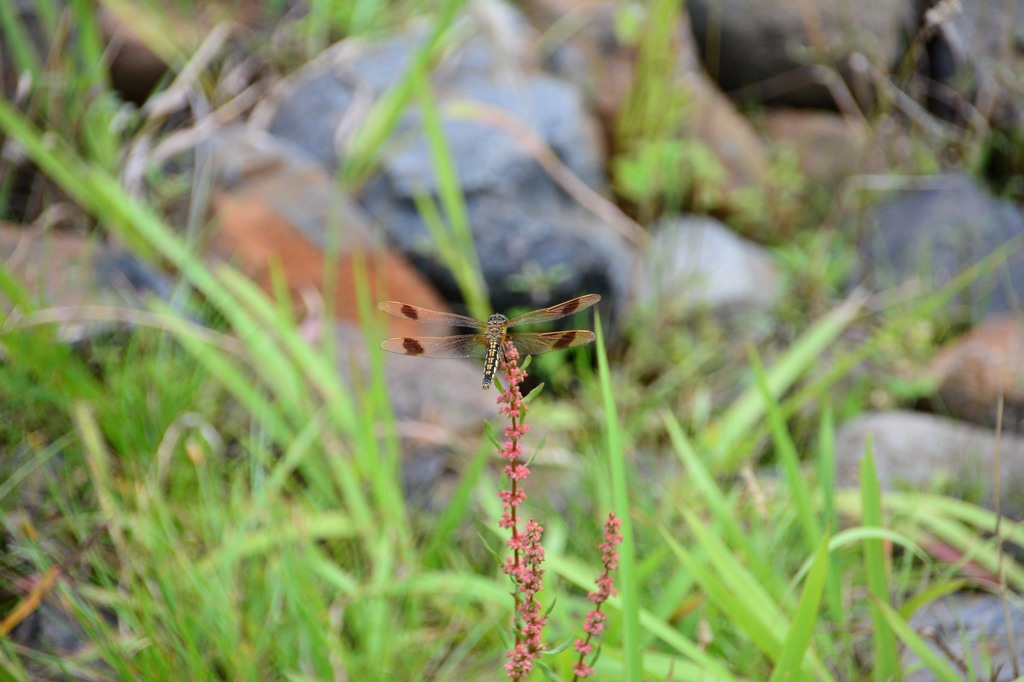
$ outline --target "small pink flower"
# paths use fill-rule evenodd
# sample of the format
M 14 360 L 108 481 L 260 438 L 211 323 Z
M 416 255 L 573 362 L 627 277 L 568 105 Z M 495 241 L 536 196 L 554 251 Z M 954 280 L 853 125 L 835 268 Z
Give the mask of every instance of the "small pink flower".
M 577 639 L 574 643 L 574 649 L 578 652 L 582 654 L 588 654 L 594 651 L 593 646 L 586 641 L 582 639 Z
M 573 665 L 573 671 L 576 677 L 577 678 L 581 679 L 589 677 L 594 673 L 594 669 L 590 667 L 583 661 L 580 661 Z
M 526 645 L 522 644 L 518 644 L 515 648 L 507 653 L 507 657 L 511 659 L 504 667 L 509 677 L 514 679 L 518 679 L 528 675 L 532 668 L 533 656 Z
M 603 612 L 596 610 L 589 611 L 583 627 L 584 631 L 592 635 L 597 636 L 603 631 L 605 621 L 607 616 Z

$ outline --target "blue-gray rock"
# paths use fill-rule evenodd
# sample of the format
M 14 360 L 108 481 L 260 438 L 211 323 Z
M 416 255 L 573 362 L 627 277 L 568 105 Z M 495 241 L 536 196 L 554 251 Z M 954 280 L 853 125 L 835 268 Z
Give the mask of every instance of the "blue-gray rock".
M 993 2 L 981 0 L 960 0 L 956 10 L 939 21 L 934 38 L 928 45 L 928 75 L 931 82 L 941 86 L 929 88 L 935 110 L 952 118 L 965 118 L 963 114 L 981 115 L 998 128 L 1020 130 L 1024 125 L 1024 0 Z
M 339 153 L 339 142 L 336 135 L 343 114 L 354 101 L 353 88 L 333 73 L 319 73 L 299 83 L 284 101 L 270 125 L 269 132 L 276 137 L 294 144 L 326 168 L 337 169 Z
M 501 9 L 484 20 L 472 13 L 465 19 L 470 39 L 448 51 L 431 78 L 442 114 L 445 137 L 461 186 L 484 279 L 495 309 L 547 305 L 591 291 L 610 297 L 609 304 L 620 298 L 626 287 L 632 248 L 612 227 L 585 208 L 543 168 L 519 128 L 551 150 L 567 170 L 598 195 L 606 192 L 604 148 L 598 127 L 577 89 L 564 81 L 534 71 L 525 54 L 524 21 L 504 5 L 490 4 Z M 383 43 L 345 51 L 340 44 L 333 55 L 285 86 L 275 112 L 255 117 L 268 119 L 270 132 L 297 143 L 330 168 L 338 167 L 355 111 L 400 77 L 422 39 L 422 32 L 414 30 Z M 422 130 L 419 110 L 410 108 L 384 151 L 378 173 L 367 182 L 358 200 L 389 238 L 452 301 L 463 297 L 417 209 L 415 198 L 419 193 L 438 203 L 434 163 Z M 479 115 L 454 114 L 445 107 L 463 102 L 478 108 Z M 486 112 L 499 111 L 498 119 L 514 120 L 515 130 Z
M 976 280 L 964 294 L 957 297 L 948 312 L 952 323 L 973 323 L 991 316 L 1019 311 L 1024 290 L 1024 214 L 1013 204 L 995 198 L 965 174 L 930 178 L 920 188 L 901 191 L 883 200 L 858 219 L 859 259 L 855 279 L 878 291 L 904 286 L 916 286 L 921 294 L 933 292 L 949 283 L 962 272 L 999 249 L 1003 249 L 1008 261 Z
M 500 128 L 473 120 L 450 120 L 445 123 L 446 138 L 457 169 L 484 278 L 496 309 L 554 303 L 589 291 L 606 295 L 621 292 L 625 286 L 627 243 L 606 224 L 578 205 L 542 168 L 519 140 Z M 526 75 L 514 86 L 501 86 L 475 77 L 462 82 L 461 97 L 502 110 L 533 130 L 580 179 L 596 190 L 604 190 L 601 153 L 594 127 L 575 89 L 551 77 Z M 417 191 L 436 198 L 437 185 L 429 152 L 423 137 L 414 131 L 410 143 L 387 154 L 381 173 L 369 185 L 361 199 L 369 214 L 385 227 L 388 237 L 450 298 L 460 298 L 455 282 L 437 250 L 415 204 Z
M 865 452 L 866 442 L 870 439 L 879 479 L 883 488 L 935 490 L 976 498 L 978 502 L 990 507 L 994 504 L 994 489 L 996 440 L 994 430 L 934 415 L 907 411 L 866 413 L 842 425 L 836 438 L 837 486 L 856 487 L 859 483 L 859 463 Z M 1014 518 L 1024 518 L 1024 437 L 1004 432 L 1000 442 L 1000 496 L 1003 512 Z
M 977 674 L 972 678 L 1000 682 L 1019 679 L 1014 673 L 1014 659 L 1020 664 L 1020 653 L 1024 648 L 1024 614 L 1017 599 L 1011 595 L 1004 607 L 1004 600 L 997 594 L 978 593 L 974 594 L 959 593 L 933 601 L 914 614 L 910 621 L 911 626 L 923 635 L 934 653 L 956 670 L 964 662 Z M 935 679 L 931 672 L 921 666 L 917 656 L 907 650 L 903 660 L 904 669 L 916 668 L 903 677 L 906 682 L 928 682 Z
M 908 36 L 913 35 L 916 20 L 913 3 L 876 0 L 855 3 L 827 0 L 809 5 L 799 0 L 782 0 L 766 3 L 755 0 L 733 0 L 726 2 L 711 0 L 689 0 L 686 5 L 705 65 L 725 91 L 747 99 L 801 107 L 834 108 L 833 96 L 814 67 L 823 65 L 827 74 L 837 67 L 850 81 L 849 57 L 854 54 L 862 56 L 881 73 L 887 73 L 897 65 Z M 808 36 L 808 26 L 816 31 Z
M 635 307 L 656 306 L 667 314 L 683 314 L 699 310 L 709 310 L 726 319 L 748 318 L 753 313 L 767 313 L 780 293 L 781 278 L 770 254 L 761 246 L 743 239 L 718 221 L 710 217 L 688 216 L 663 221 L 655 227 L 642 257 L 634 263 L 632 299 Z M 679 309 L 668 309 L 669 302 L 677 305 Z
M 49 310 L 50 318 L 58 324 L 59 338 L 70 343 L 79 343 L 131 325 L 133 321 L 132 310 L 145 310 L 149 298 L 156 297 L 169 302 L 173 287 L 172 279 L 126 251 L 92 238 L 57 232 L 44 234 L 0 223 L 0 255 L 11 273 L 34 302 Z M 0 295 L 0 311 L 12 313 L 15 307 L 6 296 Z

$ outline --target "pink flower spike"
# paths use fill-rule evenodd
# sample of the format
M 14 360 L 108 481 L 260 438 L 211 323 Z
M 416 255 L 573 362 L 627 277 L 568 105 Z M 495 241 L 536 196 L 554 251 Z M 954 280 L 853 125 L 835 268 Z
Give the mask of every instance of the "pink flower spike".
M 500 382 L 499 411 L 510 420 L 504 428 L 506 441 L 498 454 L 507 462 L 503 472 L 510 484 L 509 488 L 498 493 L 504 508 L 498 525 L 510 531 L 510 537 L 506 544 L 511 553 L 505 560 L 502 569 L 516 585 L 513 595 L 516 616 L 514 620 L 515 647 L 506 654 L 509 660 L 504 666 L 507 676 L 514 680 L 521 680 L 532 671 L 533 662 L 544 650 L 542 635 L 547 617 L 536 596 L 542 589 L 544 552 L 541 542 L 543 527 L 530 519 L 523 532 L 519 532 L 519 507 L 527 498 L 524 485 L 530 473 L 529 468 L 519 461 L 523 454 L 520 439 L 528 432 L 529 426 L 523 422 L 528 409 L 521 394 L 520 385 L 527 373 L 518 367 L 518 352 L 510 342 L 502 348 L 499 365 L 506 381 Z
M 581 679 L 589 677 L 594 673 L 594 669 L 590 667 L 583 661 L 580 661 L 573 665 L 573 671 L 577 679 Z
M 610 513 L 604 527 L 604 542 L 599 545 L 602 555 L 603 572 L 595 580 L 598 589 L 587 594 L 596 607 L 589 611 L 582 627 L 587 634 L 586 640 L 576 640 L 574 647 L 579 654 L 579 659 L 573 667 L 575 680 L 590 676 L 595 671 L 585 661 L 586 656 L 594 650 L 590 640 L 603 632 L 608 615 L 600 610 L 606 600 L 616 593 L 610 573 L 617 568 L 618 556 L 616 549 L 623 539 L 620 532 L 621 522 L 614 513 Z

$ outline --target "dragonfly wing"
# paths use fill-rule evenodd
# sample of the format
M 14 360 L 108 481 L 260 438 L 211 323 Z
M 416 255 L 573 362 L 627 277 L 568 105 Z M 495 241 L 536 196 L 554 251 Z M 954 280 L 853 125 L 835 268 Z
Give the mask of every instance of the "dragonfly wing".
M 595 340 L 595 334 L 588 330 L 569 330 L 552 332 L 516 334 L 509 337 L 521 356 L 538 354 L 554 350 L 559 350 L 587 344 Z
M 381 349 L 395 353 L 412 356 L 421 356 L 433 358 L 450 358 L 483 357 L 486 352 L 486 337 L 478 334 L 438 337 L 395 337 L 387 339 L 380 344 Z
M 601 296 L 596 294 L 588 294 L 547 308 L 524 313 L 509 320 L 508 326 L 537 323 L 554 320 L 568 316 L 592 306 L 601 300 Z
M 414 321 L 429 325 L 461 327 L 466 328 L 486 328 L 486 324 L 469 317 L 445 312 L 439 312 L 408 304 L 392 301 L 385 301 L 378 304 L 379 309 L 395 317 Z

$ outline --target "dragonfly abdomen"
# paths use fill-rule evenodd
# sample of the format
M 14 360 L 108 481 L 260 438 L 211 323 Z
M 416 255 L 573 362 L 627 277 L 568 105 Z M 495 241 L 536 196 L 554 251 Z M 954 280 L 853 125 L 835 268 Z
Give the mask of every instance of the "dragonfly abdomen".
M 487 348 L 485 358 L 483 382 L 483 389 L 488 389 L 491 385 L 497 366 L 498 356 L 505 338 L 508 320 L 504 315 L 496 314 L 489 317 L 486 334 L 487 340 Z

